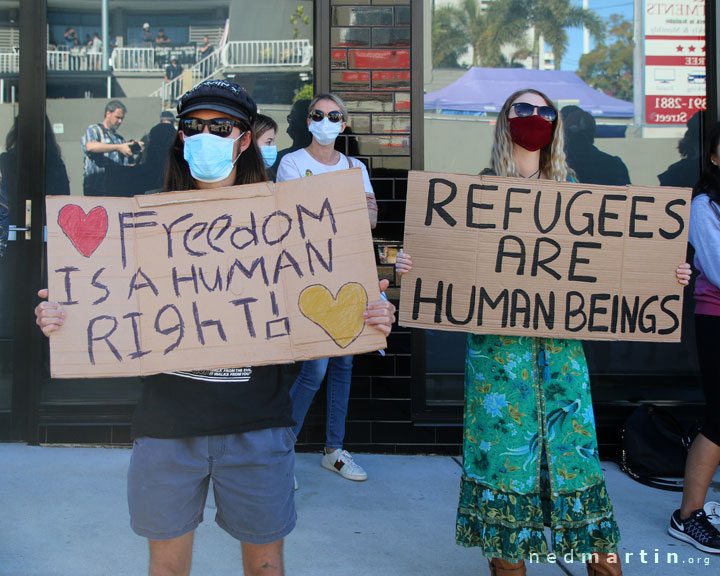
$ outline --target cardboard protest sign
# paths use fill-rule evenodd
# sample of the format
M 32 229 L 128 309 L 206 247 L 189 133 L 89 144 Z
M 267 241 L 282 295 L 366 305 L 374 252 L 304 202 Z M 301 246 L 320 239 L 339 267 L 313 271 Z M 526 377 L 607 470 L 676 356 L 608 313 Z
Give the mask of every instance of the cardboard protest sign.
M 680 341 L 681 335 L 682 288 L 675 279 L 675 268 L 685 260 L 691 190 L 679 188 L 609 187 L 530 179 L 410 172 L 405 227 L 405 251 L 413 258 L 413 269 L 401 279 L 400 325 L 477 333 L 607 340 Z
M 197 190 L 125 198 L 55 197 L 47 198 L 49 287 L 51 300 L 60 302 L 68 315 L 64 327 L 50 338 L 52 376 L 56 377 L 89 377 L 142 375 L 166 371 L 242 367 L 359 353 L 386 348 L 385 338 L 378 330 L 365 327 L 362 315 L 368 302 L 379 300 L 377 277 L 361 170 L 355 169 L 275 184 L 266 183 L 211 190 Z

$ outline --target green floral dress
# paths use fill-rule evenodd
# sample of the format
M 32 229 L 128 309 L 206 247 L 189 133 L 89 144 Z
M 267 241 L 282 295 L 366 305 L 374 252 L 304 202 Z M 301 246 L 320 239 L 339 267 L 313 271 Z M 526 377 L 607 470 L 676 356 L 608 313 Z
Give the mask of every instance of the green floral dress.
M 463 546 L 479 546 L 486 557 L 498 557 L 514 562 L 524 559 L 547 561 L 550 550 L 559 556 L 572 552 L 575 558 L 594 552 L 611 553 L 617 551 L 619 535 L 599 462 L 587 366 L 581 342 L 571 340 L 469 334 L 465 375 L 464 468 L 457 516 L 456 541 Z M 548 546 L 542 529 L 548 525 L 552 532 L 552 551 Z

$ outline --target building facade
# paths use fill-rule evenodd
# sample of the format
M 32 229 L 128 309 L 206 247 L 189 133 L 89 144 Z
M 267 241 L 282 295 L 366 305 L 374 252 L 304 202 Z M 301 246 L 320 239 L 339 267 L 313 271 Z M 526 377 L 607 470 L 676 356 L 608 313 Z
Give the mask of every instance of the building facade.
M 432 67 L 432 3 L 415 0 L 266 0 L 261 3 L 238 0 L 211 0 L 201 3 L 179 0 L 96 2 L 65 0 L 0 1 L 0 124 L 7 135 L 1 167 L 8 192 L 10 239 L 0 265 L 0 440 L 36 443 L 129 444 L 130 419 L 140 387 L 140 379 L 53 379 L 48 376 L 47 342 L 32 322 L 37 290 L 46 283 L 43 236 L 45 194 L 82 194 L 83 172 L 80 139 L 88 125 L 101 121 L 107 99 L 120 98 L 128 109 L 121 133 L 128 139 L 145 137 L 184 91 L 205 78 L 229 78 L 247 87 L 262 111 L 279 122 L 278 149 L 292 146 L 294 116 L 314 93 L 336 91 L 348 104 L 352 133 L 341 137 L 343 151 L 361 159 L 367 165 L 379 205 L 379 224 L 373 235 L 379 277 L 391 280 L 389 295 L 396 303 L 400 294 L 392 263 L 402 242 L 408 170 L 478 173 L 486 164 L 493 130 L 493 117 L 453 115 L 423 108 L 424 86 L 444 73 Z M 464 339 L 447 333 L 415 331 L 397 326 L 388 340 L 387 355 L 367 354 L 355 358 L 346 445 L 356 451 L 460 453 Z M 686 306 L 687 337 L 678 346 L 622 343 L 588 344 L 601 451 L 606 458 L 616 454 L 622 421 L 637 402 L 671 403 L 688 419 L 694 418 L 702 401 L 691 336 L 692 307 Z M 677 143 L 690 128 L 682 123 L 655 130 L 638 118 L 597 121 L 622 128 L 623 138 L 598 138 L 595 145 L 623 158 L 634 184 L 658 186 L 657 175 L 678 160 Z M 714 1 L 706 1 L 705 12 L 706 127 L 718 120 L 717 11 Z M 299 449 L 318 449 L 324 442 L 324 388 L 318 394 L 299 439 Z M 143 192 L 136 173 L 128 170 L 113 181 L 122 196 Z M 176 79 L 166 80 L 166 67 L 174 57 L 184 69 Z M 103 46 L 91 43 L 96 32 Z

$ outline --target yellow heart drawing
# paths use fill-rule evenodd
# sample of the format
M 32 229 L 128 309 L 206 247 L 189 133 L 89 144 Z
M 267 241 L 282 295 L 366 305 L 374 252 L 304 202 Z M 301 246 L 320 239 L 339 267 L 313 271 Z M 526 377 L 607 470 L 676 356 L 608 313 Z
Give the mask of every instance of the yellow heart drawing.
M 351 282 L 342 286 L 335 297 L 324 285 L 313 285 L 306 287 L 299 295 L 299 308 L 302 314 L 325 331 L 339 347 L 346 348 L 361 334 L 364 328 L 364 320 L 362 314 L 367 307 L 368 299 L 366 291 L 360 283 Z

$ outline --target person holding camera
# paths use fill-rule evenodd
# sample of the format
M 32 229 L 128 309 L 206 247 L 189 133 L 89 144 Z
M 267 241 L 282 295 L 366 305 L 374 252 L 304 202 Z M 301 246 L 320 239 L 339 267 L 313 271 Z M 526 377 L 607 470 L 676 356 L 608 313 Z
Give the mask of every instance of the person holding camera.
M 90 125 L 81 139 L 82 148 L 85 154 L 83 169 L 83 193 L 87 196 L 106 196 L 105 171 L 110 166 L 126 166 L 134 164 L 134 155 L 139 154 L 143 148 L 143 143 L 134 140 L 126 141 L 117 131 L 124 120 L 126 113 L 126 106 L 118 100 L 110 100 L 105 107 L 104 118 L 102 122 Z

